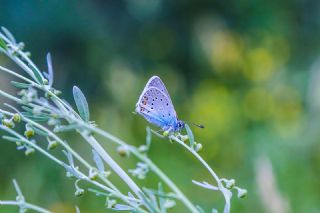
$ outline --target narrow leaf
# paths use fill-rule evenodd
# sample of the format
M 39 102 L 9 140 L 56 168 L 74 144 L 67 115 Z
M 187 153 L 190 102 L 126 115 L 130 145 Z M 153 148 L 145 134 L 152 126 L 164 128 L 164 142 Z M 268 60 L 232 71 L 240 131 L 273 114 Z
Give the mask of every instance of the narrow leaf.
M 33 109 L 29 107 L 25 106 L 20 107 L 25 110 L 27 112 L 33 113 Z
M 31 85 L 26 83 L 22 83 L 14 81 L 11 81 L 11 84 L 17 88 L 21 89 L 25 89 L 30 87 Z
M 178 199 L 177 195 L 175 195 L 175 194 L 171 192 L 170 193 L 160 192 L 158 189 L 158 191 L 150 189 L 146 189 L 144 190 L 149 191 L 151 192 L 158 197 L 165 198 L 174 199 Z
M 35 115 L 31 113 L 27 112 L 21 112 L 21 114 L 25 117 L 30 119 L 34 121 L 40 122 L 44 122 L 48 121 L 49 117 L 42 115 Z
M 70 165 L 70 166 L 74 167 L 74 162 L 72 154 L 68 151 L 64 150 L 61 151 L 66 155 L 66 156 Z
M 59 125 L 54 128 L 54 132 L 62 132 L 73 131 L 73 130 L 81 128 L 81 126 L 77 124 L 72 124 L 68 125 Z
M 67 171 L 68 172 L 74 176 L 78 179 L 84 179 L 84 176 L 78 172 L 75 168 L 66 164 L 63 164 L 63 165 Z
M 29 116 L 36 114 L 34 112 L 34 109 L 31 108 L 26 106 L 24 106 L 20 107 L 24 110 L 26 111 L 21 113 L 25 113 L 23 114 Z M 51 118 L 53 116 L 47 113 L 41 112 L 37 112 L 37 114 L 35 115 L 47 118 Z
M 189 124 L 185 124 L 185 127 L 188 135 L 190 147 L 193 148 L 194 146 L 194 137 L 192 132 L 189 126 L 187 125 Z
M 89 113 L 89 109 L 88 104 L 84 95 L 80 89 L 76 86 L 74 86 L 73 89 L 73 96 L 79 113 L 81 117 L 84 121 L 89 122 L 90 117 L 89 119 L 90 114 Z
M 133 209 L 132 207 L 127 205 L 121 204 L 116 204 L 113 209 L 117 211 L 129 211 Z
M 111 196 L 111 193 L 108 194 L 104 192 L 100 191 L 97 190 L 92 188 L 88 188 L 88 192 L 89 191 L 93 193 L 95 193 L 96 196 L 103 196 L 107 197 Z
M 198 205 L 196 205 L 196 207 L 199 211 L 199 213 L 205 213 L 205 212 L 202 207 L 201 207 Z
M 0 37 L 0 48 L 5 49 L 3 50 L 7 50 L 7 46 L 4 40 Z
M 47 60 L 48 72 L 48 76 L 49 86 L 52 86 L 53 82 L 53 71 L 52 62 L 51 55 L 49 52 L 47 55 Z
M 11 180 L 13 181 L 13 184 L 18 196 L 18 201 L 22 202 L 23 204 L 25 201 L 25 197 L 24 197 L 20 188 L 16 180 L 15 179 Z
M 166 200 L 162 197 L 160 196 L 158 197 L 159 201 L 159 206 L 161 213 L 166 213 L 166 208 L 164 207 L 165 201 Z M 162 185 L 159 181 L 158 186 L 158 190 L 159 194 L 164 194 Z
M 75 205 L 76 213 L 80 213 L 80 209 L 77 205 L 76 207 Z
M 34 65 L 30 64 L 28 64 L 28 66 L 33 72 L 35 78 L 36 78 L 35 80 L 39 83 L 43 85 L 44 84 L 43 82 L 43 78 L 41 73 Z
M 147 134 L 146 137 L 146 143 L 148 150 L 150 148 L 151 142 L 151 138 L 152 134 L 151 136 L 151 130 L 149 126 L 147 126 L 146 129 Z
M 145 196 L 141 191 L 141 195 L 140 195 L 143 201 L 143 202 L 147 208 L 151 210 L 151 212 L 157 212 L 157 211 L 153 205 Z
M 44 137 L 48 136 L 48 133 L 38 128 L 33 126 L 32 128 L 33 128 L 36 134 L 43 136 L 46 136 Z
M 10 31 L 4 27 L 1 27 L 1 29 L 5 34 L 8 39 L 13 43 L 16 44 L 16 41 L 14 37 Z
M 14 142 L 18 142 L 16 141 L 20 142 L 23 142 L 23 140 L 15 137 L 9 136 L 3 135 L 5 136 L 2 136 L 3 139 L 9 141 Z
M 206 182 L 200 182 L 193 180 L 192 179 L 192 183 L 194 183 L 194 184 L 207 189 L 212 190 L 219 190 L 219 188 L 210 184 Z
M 104 169 L 104 164 L 101 158 L 97 152 L 93 149 L 92 150 L 93 155 L 93 159 L 95 162 L 97 167 L 100 172 L 104 172 L 105 168 Z

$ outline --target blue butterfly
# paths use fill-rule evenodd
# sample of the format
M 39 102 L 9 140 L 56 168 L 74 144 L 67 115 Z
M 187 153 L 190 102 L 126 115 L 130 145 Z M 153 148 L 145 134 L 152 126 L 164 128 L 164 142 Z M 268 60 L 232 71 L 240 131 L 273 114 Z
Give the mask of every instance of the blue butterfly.
M 143 116 L 147 121 L 155 125 L 160 127 L 163 131 L 174 132 L 178 132 L 182 130 L 185 126 L 184 122 L 178 119 L 173 105 L 168 92 L 164 84 L 161 79 L 157 76 L 152 76 L 149 80 L 146 85 L 137 102 L 135 111 L 139 114 Z

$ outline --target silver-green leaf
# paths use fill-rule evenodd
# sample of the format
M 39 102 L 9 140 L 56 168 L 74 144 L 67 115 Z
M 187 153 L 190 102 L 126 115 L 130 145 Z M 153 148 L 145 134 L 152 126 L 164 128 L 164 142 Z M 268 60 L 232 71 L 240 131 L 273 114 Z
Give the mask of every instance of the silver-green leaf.
M 90 116 L 88 104 L 84 95 L 80 89 L 76 86 L 74 86 L 73 89 L 73 95 L 78 111 L 80 115 L 80 116 L 84 121 L 89 122 Z
M 190 147 L 193 148 L 194 146 L 194 137 L 192 132 L 189 126 L 187 125 L 189 124 L 185 124 L 185 127 L 188 135 Z

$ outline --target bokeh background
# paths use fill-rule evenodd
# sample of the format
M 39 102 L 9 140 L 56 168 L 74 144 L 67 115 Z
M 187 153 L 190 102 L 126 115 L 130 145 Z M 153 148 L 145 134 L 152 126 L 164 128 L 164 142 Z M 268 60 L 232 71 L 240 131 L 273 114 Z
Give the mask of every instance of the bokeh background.
M 132 114 L 136 102 L 147 80 L 153 75 L 159 75 L 166 84 L 180 119 L 205 125 L 205 129 L 193 128 L 196 140 L 205 146 L 201 154 L 221 177 L 236 178 L 237 183 L 248 190 L 248 197 L 242 201 L 234 197 L 232 201 L 232 212 L 320 212 L 320 142 L 319 127 L 320 115 L 320 1 L 312 0 L 298 1 L 278 0 L 264 1 L 221 1 L 217 0 L 189 1 L 150 0 L 104 1 L 64 1 L 54 0 L 44 1 L 36 0 L 26 1 L 10 0 L 0 2 L 0 24 L 11 30 L 18 40 L 26 42 L 26 49 L 32 53 L 33 60 L 42 68 L 46 68 L 45 55 L 51 51 L 55 73 L 55 88 L 62 90 L 65 98 L 72 103 L 72 85 L 78 85 L 86 95 L 89 102 L 93 120 L 102 128 L 130 143 L 136 145 L 144 143 L 147 122 L 139 116 Z M 104 207 L 105 200 L 88 193 L 82 197 L 75 199 L 73 182 L 65 177 L 65 172 L 40 154 L 27 157 L 8 142 L 0 141 L 0 199 L 15 198 L 11 179 L 16 178 L 28 200 L 57 212 L 74 212 L 74 205 L 78 205 L 83 212 L 109 212 Z M 177 145 L 154 137 L 150 156 L 177 184 L 194 202 L 204 207 L 208 213 L 213 206 L 221 209 L 223 202 L 221 194 L 196 187 L 190 183 L 191 179 L 210 180 L 210 176 L 195 159 Z M 101 142 L 125 168 L 134 168 L 133 159 L 123 159 L 116 155 L 114 146 L 107 141 Z M 70 134 L 67 138 L 81 152 L 89 157 L 90 151 L 84 142 Z M 8 82 L 11 78 L 1 73 L 1 89 L 15 93 Z M 137 181 L 143 185 L 156 187 L 157 179 L 151 174 L 146 180 Z M 5 57 L 0 56 L 0 65 L 14 67 Z M 0 212 L 17 212 L 13 207 L 1 207 Z M 186 212 L 179 204 L 173 212 Z

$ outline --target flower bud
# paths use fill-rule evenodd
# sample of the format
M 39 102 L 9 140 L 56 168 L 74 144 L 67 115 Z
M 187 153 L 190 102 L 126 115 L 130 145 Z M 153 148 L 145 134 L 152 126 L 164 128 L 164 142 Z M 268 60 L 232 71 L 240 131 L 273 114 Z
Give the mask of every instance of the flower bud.
M 62 93 L 61 91 L 54 89 L 53 93 L 58 96 L 59 95 Z
M 201 151 L 202 149 L 202 144 L 200 143 L 195 143 L 194 151 L 195 150 L 197 152 Z
M 228 189 L 232 189 L 235 185 L 235 180 L 234 179 L 230 179 L 230 180 L 225 181 L 226 185 L 227 190 Z
M 14 121 L 13 123 L 12 119 L 3 119 L 2 122 L 3 125 L 9 128 L 14 128 L 15 126 Z
M 127 147 L 125 146 L 119 146 L 117 149 L 118 154 L 123 157 L 128 157 L 130 152 L 129 151 Z
M 28 147 L 25 151 L 25 155 L 28 156 L 29 156 L 35 152 L 35 149 L 31 147 Z
M 46 98 L 48 99 L 52 97 L 52 94 L 50 92 L 46 92 L 45 95 Z
M 144 153 L 148 151 L 148 146 L 144 145 L 142 145 L 138 147 L 138 151 Z
M 110 176 L 111 174 L 111 172 L 109 171 L 103 171 L 101 174 L 102 176 L 106 178 Z
M 247 196 L 247 190 L 246 189 L 242 189 L 237 187 L 238 192 L 238 196 L 237 194 L 238 198 L 243 198 Z
M 43 81 L 44 85 L 48 85 L 48 83 L 49 83 L 47 79 L 43 79 Z
M 56 148 L 58 146 L 58 142 L 56 141 L 49 141 L 48 147 L 47 148 L 48 150 L 52 150 Z
M 89 178 L 92 180 L 96 180 L 98 177 L 98 173 L 96 169 L 92 168 L 90 168 L 89 173 Z
M 21 116 L 17 113 L 16 112 L 13 116 L 13 121 L 19 123 L 21 120 Z
M 28 138 L 30 138 L 35 135 L 35 131 L 34 130 L 30 128 L 31 129 L 25 130 L 24 135 Z
M 114 208 L 116 206 L 117 202 L 117 201 L 113 199 L 109 199 L 109 197 L 107 197 L 106 202 L 106 204 L 105 204 L 107 208 Z
M 180 139 L 184 142 L 185 142 L 189 139 L 188 135 L 180 135 Z
M 30 58 L 31 57 L 31 53 L 29 52 L 25 52 L 25 55 Z
M 59 122 L 60 121 L 55 118 L 49 118 L 48 122 L 47 123 L 48 125 L 53 126 L 58 124 Z
M 75 193 L 75 196 L 78 197 L 82 196 L 85 192 L 85 190 L 80 188 L 78 188 Z

